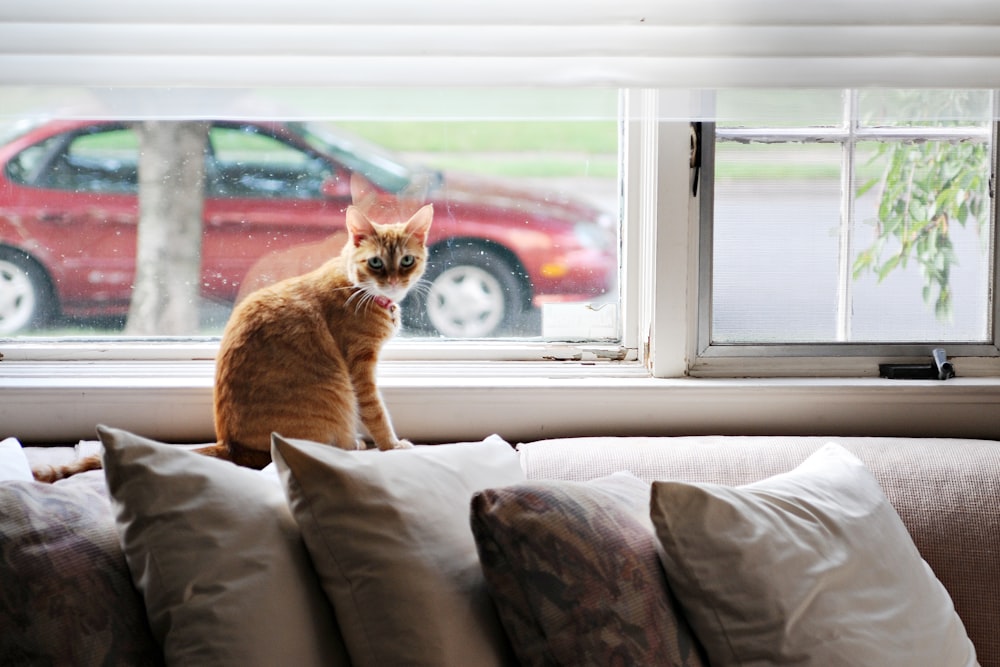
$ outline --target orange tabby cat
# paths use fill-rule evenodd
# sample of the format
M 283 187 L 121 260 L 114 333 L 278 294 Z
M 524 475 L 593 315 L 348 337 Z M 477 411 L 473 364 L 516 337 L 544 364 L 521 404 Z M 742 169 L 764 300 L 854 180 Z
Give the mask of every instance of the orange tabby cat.
M 419 209 L 408 222 L 382 225 L 371 221 L 354 205 L 347 209 L 348 240 L 339 256 L 313 271 L 255 292 L 237 307 L 222 337 L 215 381 L 215 425 L 220 447 L 225 447 L 224 456 L 241 465 L 261 468 L 269 462 L 271 433 L 321 442 L 348 449 L 357 448 L 357 416 L 381 450 L 411 446 L 396 435 L 376 385 L 376 365 L 381 347 L 399 329 L 399 303 L 422 275 L 426 261 L 426 239 L 432 219 L 431 205 Z
M 358 417 L 380 449 L 406 448 L 410 443 L 397 437 L 376 385 L 376 365 L 381 347 L 400 327 L 399 303 L 423 275 L 427 258 L 426 241 L 433 216 L 432 205 L 424 205 L 406 222 L 380 224 L 372 221 L 357 207 L 349 206 L 346 213 L 348 239 L 338 256 L 309 273 L 287 279 L 252 293 L 235 307 L 221 340 L 216 373 L 214 409 L 217 444 L 197 449 L 199 453 L 223 458 L 248 467 L 261 468 L 270 463 L 270 433 L 326 443 L 347 449 L 357 449 Z M 37 480 L 50 481 L 102 466 L 99 455 L 66 466 L 33 471 Z

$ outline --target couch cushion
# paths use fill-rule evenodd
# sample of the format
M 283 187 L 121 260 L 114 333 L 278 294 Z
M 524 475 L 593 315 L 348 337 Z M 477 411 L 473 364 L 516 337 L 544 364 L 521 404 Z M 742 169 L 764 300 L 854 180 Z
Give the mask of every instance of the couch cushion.
M 587 482 L 542 481 L 485 490 L 473 496 L 472 523 L 484 574 L 506 630 L 522 665 L 647 665 L 700 666 L 705 664 L 687 625 L 677 613 L 656 550 L 656 541 L 649 515 L 650 485 L 625 472 Z
M 528 478 L 587 479 L 626 469 L 646 481 L 669 479 L 739 485 L 791 470 L 827 442 L 833 440 L 859 457 L 871 471 L 902 520 L 920 552 L 949 592 L 984 667 L 1000 667 L 1000 607 L 996 603 L 1000 595 L 1000 513 L 994 509 L 1000 505 L 1000 443 L 986 440 L 929 438 L 746 436 L 689 436 L 681 437 L 587 438 L 553 439 L 518 445 Z
M 349 665 L 330 605 L 324 596 L 276 475 L 244 468 L 115 429 L 98 428 L 105 450 L 104 463 L 126 557 L 137 586 L 143 593 L 152 628 L 169 663 L 181 665 L 223 664 L 242 665 Z
M 0 665 L 142 666 L 162 664 L 161 652 L 150 631 L 141 597 L 133 585 L 119 542 L 102 472 L 78 475 L 53 485 L 20 481 L 0 482 Z
M 473 493 L 484 488 L 521 482 L 524 478 L 512 447 L 496 436 L 481 442 L 419 447 L 387 451 L 347 451 L 326 445 L 274 436 L 272 453 L 286 487 L 287 495 L 325 589 L 336 609 L 354 667 L 397 665 L 437 667 L 486 667 L 510 663 L 510 649 L 483 580 L 469 520 L 469 506 Z
M 651 510 L 669 580 L 714 665 L 779 664 L 825 667 L 871 665 L 910 667 L 973 667 L 977 664 L 973 647 L 947 593 L 921 557 L 897 515 L 862 462 L 838 445 L 829 443 L 792 471 L 743 487 L 670 481 L 654 482 Z

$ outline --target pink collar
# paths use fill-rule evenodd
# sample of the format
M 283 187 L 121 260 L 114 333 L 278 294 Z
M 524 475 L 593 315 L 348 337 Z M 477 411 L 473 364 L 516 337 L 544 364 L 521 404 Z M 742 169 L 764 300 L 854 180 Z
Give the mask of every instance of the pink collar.
M 383 295 L 379 295 L 374 298 L 374 302 L 379 306 L 386 309 L 390 309 L 394 302 L 389 298 Z

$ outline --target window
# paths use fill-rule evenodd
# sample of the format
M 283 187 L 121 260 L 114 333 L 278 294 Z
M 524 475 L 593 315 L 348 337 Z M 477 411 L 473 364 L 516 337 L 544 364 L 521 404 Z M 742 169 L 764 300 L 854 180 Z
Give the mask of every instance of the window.
M 41 190 L 47 189 L 79 193 L 136 193 L 138 149 L 136 136 L 129 130 L 113 124 L 105 129 L 87 128 L 50 137 L 23 149 L 11 157 L 4 170 L 13 184 L 22 185 Z
M 484 101 L 481 93 L 458 90 L 404 90 L 250 91 L 235 109 L 219 111 L 208 92 L 190 91 L 198 112 L 187 112 L 192 123 L 209 119 L 204 151 L 204 215 L 201 245 L 200 312 L 188 322 L 136 323 L 127 319 L 149 316 L 150 310 L 129 309 L 135 283 L 134 260 L 141 217 L 140 154 L 160 149 L 144 145 L 135 124 L 174 116 L 168 110 L 146 111 L 139 103 L 118 101 L 93 117 L 77 120 L 70 104 L 52 90 L 18 89 L 9 93 L 11 109 L 23 109 L 13 120 L 25 128 L 0 147 L 0 171 L 9 181 L 0 188 L 0 208 L 18 212 L 0 225 L 5 283 L 17 296 L 0 301 L 0 335 L 26 339 L 82 335 L 114 338 L 137 329 L 155 336 L 218 336 L 232 305 L 254 289 L 319 266 L 343 246 L 344 210 L 361 196 L 351 186 L 360 177 L 364 201 L 375 198 L 369 212 L 380 222 L 403 220 L 425 202 L 435 203 L 437 214 L 430 238 L 431 259 L 421 289 L 412 290 L 404 306 L 404 337 L 440 342 L 447 339 L 504 339 L 606 343 L 619 346 L 622 338 L 618 304 L 618 119 L 616 90 L 565 90 L 561 94 L 498 88 Z M 394 96 L 403 104 L 402 112 L 384 109 L 385 99 Z M 352 97 L 349 118 L 337 111 L 344 96 Z M 164 265 L 154 283 L 165 283 L 175 269 Z M 185 156 L 177 171 L 203 157 Z M 61 92 L 69 101 L 82 92 L 68 88 Z M 163 182 L 180 180 L 178 173 L 165 173 Z M 418 118 L 411 117 L 410 104 L 422 108 Z M 260 112 L 257 106 L 292 109 Z M 174 201 L 198 195 L 179 192 Z M 493 97 L 507 97 L 499 109 Z
M 702 199 L 703 259 L 700 346 L 702 356 L 804 355 L 803 346 L 814 345 L 812 353 L 833 355 L 892 354 L 892 346 L 947 346 L 951 351 L 996 349 L 993 325 L 994 210 L 991 189 L 994 150 L 993 95 L 990 91 L 882 90 L 857 91 L 729 91 L 718 94 L 719 122 L 706 128 L 713 172 Z
M 447 237 L 435 278 L 437 307 L 386 350 L 383 388 L 399 430 L 415 440 L 474 438 L 491 428 L 511 439 L 570 433 L 813 432 L 819 423 L 848 432 L 992 435 L 999 398 L 992 203 L 984 199 L 983 172 L 973 171 L 975 205 L 949 216 L 948 293 L 925 281 L 914 255 L 892 267 L 898 248 L 890 233 L 868 260 L 859 260 L 877 238 L 871 206 L 883 188 L 867 184 L 912 146 L 989 156 L 994 141 L 998 4 L 902 0 L 805 3 L 787 0 L 695 3 L 641 0 L 612 3 L 547 0 L 330 3 L 143 3 L 20 2 L 0 24 L 0 144 L 11 147 L 0 171 L 0 196 L 19 195 L 0 211 L 0 420 L 30 441 L 87 438 L 100 420 L 166 439 L 211 437 L 211 374 L 217 333 L 263 247 L 294 263 L 293 246 L 324 241 L 296 237 L 348 201 L 346 176 L 360 169 L 385 192 L 436 187 L 439 172 L 502 183 L 520 193 L 512 210 L 508 189 L 491 190 L 493 206 L 519 219 L 516 248 L 480 229 Z M 205 149 L 206 224 L 234 266 L 214 266 L 199 280 L 201 320 L 181 334 L 136 338 L 123 334 L 134 269 L 127 240 L 139 223 L 132 157 L 139 139 L 104 140 L 97 131 L 151 118 L 216 120 Z M 940 343 L 957 362 L 958 381 L 901 388 L 869 380 L 883 360 L 922 363 Z M 776 195 L 807 198 L 810 236 L 784 254 L 744 223 L 770 206 L 772 230 L 794 227 Z M 809 178 L 809 188 L 775 188 L 774 197 L 738 208 L 761 177 L 792 173 Z M 900 111 L 912 91 L 971 91 L 959 114 L 932 99 Z M 226 233 L 259 224 L 255 250 L 236 247 Z M 71 132 L 25 141 L 47 121 L 63 122 Z M 44 219 L 45 236 L 17 246 L 31 218 Z M 821 297 L 792 299 L 787 283 L 804 283 Z M 692 157 L 692 123 L 702 125 L 701 149 Z M 86 241 L 67 242 L 80 227 L 93 229 Z M 45 189 L 44 207 L 30 198 Z
M 322 199 L 324 181 L 334 178 L 335 167 L 320 155 L 309 151 L 304 147 L 291 144 L 265 132 L 263 127 L 249 124 L 232 125 L 216 124 L 209 128 L 207 163 L 207 190 L 210 198 Z

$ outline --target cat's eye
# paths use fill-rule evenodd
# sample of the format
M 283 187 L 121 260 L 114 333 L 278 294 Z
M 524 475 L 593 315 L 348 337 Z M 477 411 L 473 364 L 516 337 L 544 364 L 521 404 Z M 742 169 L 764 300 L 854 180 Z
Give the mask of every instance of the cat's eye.
M 409 268 L 413 266 L 416 262 L 416 258 L 412 255 L 404 255 L 400 260 L 400 266 L 403 268 Z
M 370 269 L 378 271 L 384 269 L 384 263 L 382 259 L 378 257 L 372 257 L 368 259 L 367 264 Z

